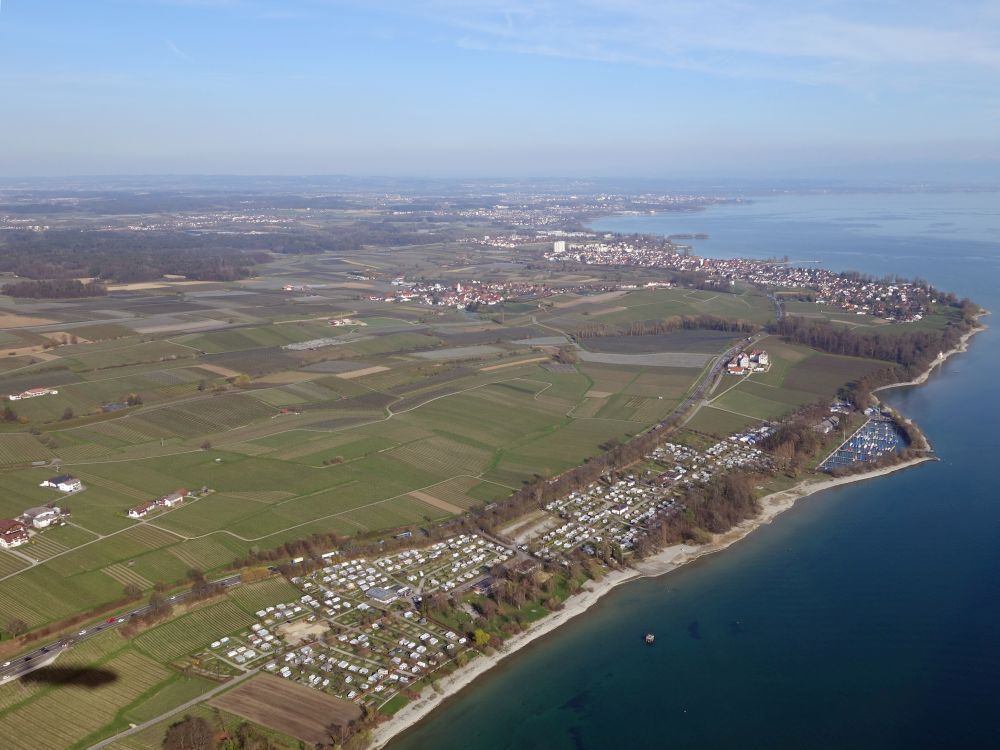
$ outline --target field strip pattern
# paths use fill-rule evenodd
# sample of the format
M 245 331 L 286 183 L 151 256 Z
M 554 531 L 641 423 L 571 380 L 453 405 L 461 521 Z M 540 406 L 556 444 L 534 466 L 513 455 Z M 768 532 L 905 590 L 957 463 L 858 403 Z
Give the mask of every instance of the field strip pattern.
M 255 612 L 264 607 L 280 602 L 285 602 L 297 599 L 301 596 L 301 591 L 279 577 L 267 579 L 235 587 L 230 591 L 229 595 L 240 607 L 248 612 Z
M 482 502 L 475 499 L 468 495 L 469 490 L 482 481 L 474 477 L 456 477 L 424 490 L 437 498 L 453 505 L 466 509 L 482 504 Z
M 123 536 L 131 539 L 151 549 L 155 549 L 172 544 L 180 541 L 181 537 L 171 532 L 152 525 L 143 523 L 121 532 Z
M 233 561 L 236 554 L 218 542 L 210 538 L 204 538 L 184 542 L 167 550 L 173 555 L 192 568 L 203 570 L 210 570 Z
M 16 464 L 48 459 L 52 455 L 51 451 L 40 443 L 31 434 L 10 434 L 8 435 L 0 435 L 0 464 Z
M 295 446 L 282 449 L 274 453 L 271 457 L 280 460 L 289 460 L 336 448 L 354 441 L 358 437 L 349 433 L 335 435 L 306 442 Z
M 134 640 L 136 646 L 160 661 L 169 661 L 190 653 L 202 647 L 221 636 L 233 633 L 252 624 L 256 620 L 230 601 L 226 601 L 181 617 L 144 633 Z
M 414 467 L 446 476 L 482 472 L 492 458 L 492 451 L 485 448 L 469 445 L 443 437 L 437 436 L 412 443 L 390 451 L 389 455 Z
M 271 504 L 294 496 L 295 493 L 282 490 L 262 490 L 258 491 L 236 491 L 220 493 L 219 497 L 226 497 L 238 500 L 255 502 L 265 504 Z
M 84 482 L 105 488 L 119 494 L 134 498 L 140 501 L 150 499 L 150 495 L 147 493 L 112 480 L 97 476 L 97 475 L 82 472 L 77 474 Z
M 104 458 L 115 453 L 114 449 L 94 443 L 84 443 L 84 444 L 62 447 L 58 449 L 59 456 L 65 461 L 75 461 Z
M 153 583 L 124 564 L 118 563 L 109 566 L 103 569 L 104 573 L 124 586 L 134 585 L 144 590 L 152 587 Z
M 220 444 L 228 451 L 249 456 L 258 456 L 270 453 L 275 449 L 265 446 L 246 441 L 242 442 Z
M 27 566 L 27 562 L 21 558 L 6 551 L 0 551 L 0 576 L 10 575 L 22 569 Z
M 118 675 L 118 679 L 100 687 L 87 689 L 70 687 L 54 690 L 24 702 L 3 716 L 5 750 L 37 750 L 73 747 L 81 740 L 114 719 L 122 706 L 130 704 L 155 685 L 168 677 L 169 673 L 163 666 L 140 654 L 129 651 L 112 659 L 101 666 Z
M 447 502 L 425 492 L 419 491 L 412 491 L 407 495 L 434 508 L 439 509 L 452 514 L 460 514 L 464 512 L 464 509 Z
M 138 444 L 148 442 L 157 438 L 170 436 L 166 431 L 149 429 L 148 426 L 131 419 L 120 419 L 118 420 L 95 424 L 89 427 L 90 431 L 131 444 Z M 141 429 L 144 425 L 147 429 Z
M 23 547 L 20 551 L 37 560 L 44 560 L 67 551 L 69 547 L 45 535 L 36 535 L 29 546 Z
M 352 379 L 387 371 L 391 368 L 384 366 L 374 366 L 346 372 L 336 374 L 336 376 L 342 379 Z

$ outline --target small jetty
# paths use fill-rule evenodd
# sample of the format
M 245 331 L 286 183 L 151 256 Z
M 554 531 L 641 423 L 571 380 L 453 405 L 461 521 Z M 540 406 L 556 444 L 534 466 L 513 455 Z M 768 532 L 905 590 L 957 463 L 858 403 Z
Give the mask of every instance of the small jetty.
M 647 645 L 653 645 L 655 642 L 655 635 L 650 632 L 645 634 L 644 640 Z

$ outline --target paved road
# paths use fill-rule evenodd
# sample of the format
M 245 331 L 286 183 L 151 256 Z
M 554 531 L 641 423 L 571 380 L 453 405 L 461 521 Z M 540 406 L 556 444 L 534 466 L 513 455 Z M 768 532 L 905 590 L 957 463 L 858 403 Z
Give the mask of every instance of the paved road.
M 766 296 L 771 300 L 775 307 L 776 320 L 780 321 L 784 316 L 785 314 L 783 301 L 773 293 L 770 293 Z
M 66 636 L 38 648 L 31 652 L 23 654 L 0 665 L 0 684 L 22 676 L 51 662 L 53 655 L 58 655 L 74 644 L 108 630 L 116 628 L 132 619 L 148 613 L 152 608 L 147 604 L 97 624 L 82 629 L 75 634 Z M 238 574 L 212 582 L 228 588 L 239 584 L 241 579 Z M 171 604 L 178 604 L 193 596 L 189 591 L 168 597 L 165 601 Z

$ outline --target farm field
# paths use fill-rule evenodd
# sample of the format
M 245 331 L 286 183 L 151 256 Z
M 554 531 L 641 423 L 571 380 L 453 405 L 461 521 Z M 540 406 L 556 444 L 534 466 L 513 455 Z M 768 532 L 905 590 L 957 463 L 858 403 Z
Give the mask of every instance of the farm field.
M 122 709 L 142 700 L 145 694 L 171 678 L 171 672 L 155 661 L 131 649 L 117 634 L 109 633 L 104 642 L 96 644 L 87 643 L 56 662 L 61 669 L 75 664 L 89 669 L 89 676 L 68 683 L 26 689 L 22 683 L 0 687 L 0 724 L 5 730 L 4 747 L 13 750 L 63 750 L 88 747 L 92 739 L 97 739 L 115 726 Z
M 25 368 L 0 369 L 0 394 L 50 386 L 60 393 L 10 403 L 18 419 L 0 424 L 0 518 L 14 518 L 28 508 L 55 503 L 70 511 L 65 525 L 39 533 L 16 554 L 0 554 L 0 605 L 33 629 L 122 596 L 126 586 L 149 594 L 155 585 L 182 582 L 193 568 L 215 577 L 237 559 L 321 532 L 374 540 L 396 529 L 415 530 L 506 496 L 537 476 L 553 476 L 601 452 L 611 441 L 625 440 L 672 414 L 713 360 L 739 336 L 712 330 L 676 330 L 662 335 L 583 337 L 574 363 L 555 362 L 556 348 L 587 327 L 613 332 L 675 316 L 710 315 L 759 323 L 770 321 L 774 307 L 765 295 L 737 285 L 730 293 L 678 288 L 587 292 L 583 289 L 539 299 L 517 300 L 478 312 L 409 302 L 387 305 L 367 298 L 389 288 L 388 278 L 346 279 L 348 273 L 394 274 L 393 263 L 407 263 L 460 280 L 463 272 L 538 281 L 540 272 L 519 261 L 496 265 L 507 251 L 460 246 L 474 257 L 455 267 L 455 245 L 438 243 L 396 250 L 397 256 L 365 251 L 348 263 L 335 254 L 280 259 L 249 281 L 186 286 L 165 282 L 123 288 L 100 300 L 45 303 L 23 325 L 1 332 L 0 346 L 47 345 L 44 358 Z M 769 337 L 760 342 L 772 355 L 771 369 L 739 383 L 726 381 L 690 425 L 717 436 L 834 394 L 841 385 L 881 364 L 822 354 Z M 138 521 L 127 516 L 128 509 L 182 488 L 196 493 L 177 508 L 154 510 Z M 38 483 L 61 472 L 78 476 L 87 489 L 67 497 Z M 554 272 L 544 283 L 605 285 L 601 270 L 592 269 L 587 274 Z M 943 307 L 918 325 L 942 325 L 955 316 Z M 309 293 L 281 291 L 285 283 L 317 285 Z M 45 334 L 74 322 L 76 338 Z M 156 652 L 153 631 L 141 635 L 143 647 Z M 358 325 L 330 326 L 333 317 L 352 317 Z M 17 306 L 0 298 L 0 307 L 14 315 Z
M 840 387 L 870 372 L 883 368 L 887 364 L 863 359 L 830 355 L 816 352 L 805 347 L 788 344 L 774 337 L 767 337 L 757 344 L 770 353 L 772 362 L 769 372 L 754 373 L 738 380 L 728 376 L 711 402 L 714 407 L 748 417 L 765 420 L 779 418 L 808 403 L 832 398 Z
M 641 353 L 672 352 L 718 353 L 726 350 L 734 341 L 740 339 L 739 335 L 721 331 L 701 330 L 677 330 L 665 334 L 598 336 L 580 339 L 582 344 L 589 351 L 632 354 Z
M 331 723 L 345 726 L 360 717 L 361 711 L 357 705 L 292 682 L 267 675 L 259 675 L 209 701 L 211 705 L 301 740 L 311 745 L 322 742 L 328 738 L 327 728 Z
M 237 631 L 248 626 L 254 622 L 253 618 L 229 600 L 210 605 L 156 627 L 137 637 L 134 642 L 136 648 L 161 662 L 168 662 L 192 652 L 223 635 Z

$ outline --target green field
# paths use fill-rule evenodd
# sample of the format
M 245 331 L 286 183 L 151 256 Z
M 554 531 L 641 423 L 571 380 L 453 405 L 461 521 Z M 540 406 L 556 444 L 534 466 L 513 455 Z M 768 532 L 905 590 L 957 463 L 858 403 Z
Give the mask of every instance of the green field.
M 823 354 L 802 346 L 789 344 L 774 337 L 766 337 L 757 345 L 769 352 L 772 362 L 769 372 L 752 374 L 744 378 L 727 377 L 711 402 L 714 407 L 748 417 L 764 420 L 777 419 L 808 403 L 819 401 L 827 402 L 836 396 L 839 388 L 870 372 L 886 367 L 887 364 L 864 359 Z
M 168 662 L 190 653 L 207 645 L 221 636 L 231 634 L 249 626 L 255 621 L 253 617 L 238 607 L 232 602 L 227 600 L 204 608 L 170 621 L 144 633 L 134 640 L 134 646 L 160 662 Z
M 278 577 L 245 584 L 235 587 L 229 595 L 232 600 L 248 613 L 252 614 L 264 607 L 296 600 L 302 596 L 302 591 Z
M 111 676 L 110 680 L 94 684 L 39 686 L 26 687 L 22 682 L 0 687 L 0 724 L 5 730 L 4 747 L 13 750 L 63 750 L 88 747 L 93 740 L 106 735 L 114 725 L 125 728 L 119 717 L 135 704 L 140 707 L 162 686 L 176 679 L 164 666 L 132 649 L 116 633 L 108 633 L 75 648 L 58 662 L 60 667 L 86 667 Z

